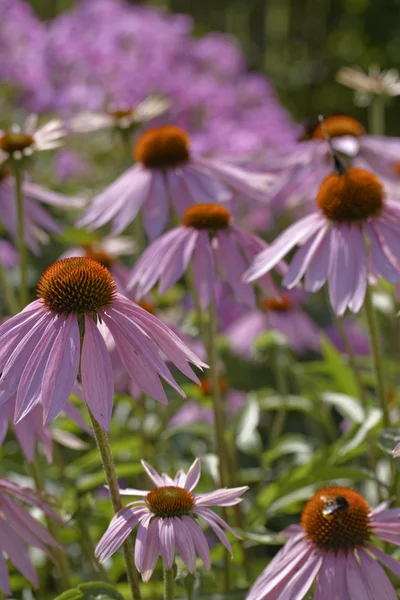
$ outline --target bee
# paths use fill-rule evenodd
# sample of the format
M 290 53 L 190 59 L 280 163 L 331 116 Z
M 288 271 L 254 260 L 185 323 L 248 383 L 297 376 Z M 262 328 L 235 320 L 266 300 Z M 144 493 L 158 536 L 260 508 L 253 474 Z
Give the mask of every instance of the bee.
M 347 501 L 344 497 L 329 497 L 321 496 L 321 500 L 325 502 L 324 506 L 322 510 L 323 517 L 330 517 L 335 513 L 339 511 L 344 511 L 348 509 L 349 505 Z

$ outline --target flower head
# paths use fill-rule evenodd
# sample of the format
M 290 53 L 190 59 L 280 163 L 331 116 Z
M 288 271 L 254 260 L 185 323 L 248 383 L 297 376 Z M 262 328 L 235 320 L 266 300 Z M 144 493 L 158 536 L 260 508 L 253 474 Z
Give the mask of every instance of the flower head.
M 215 284 L 217 280 L 217 272 L 229 285 L 233 291 L 237 300 L 252 306 L 255 301 L 254 290 L 242 281 L 242 276 L 251 259 L 266 245 L 261 239 L 245 232 L 231 223 L 231 213 L 224 207 L 216 204 L 206 203 L 192 206 L 184 212 L 181 226 L 170 231 L 159 238 L 147 249 L 135 265 L 129 285 L 135 292 L 136 297 L 140 299 L 159 281 L 159 293 L 163 294 L 182 277 L 191 259 L 193 260 L 193 269 L 194 283 L 202 308 L 206 309 L 215 294 Z M 271 277 L 267 277 L 260 282 L 268 291 L 274 293 L 274 288 Z
M 148 581 L 153 573 L 159 556 L 161 556 L 165 569 L 170 569 L 174 562 L 175 554 L 179 552 L 190 573 L 196 572 L 196 552 L 208 570 L 211 566 L 210 553 L 207 540 L 197 521 L 199 516 L 208 524 L 225 547 L 232 553 L 231 545 L 223 530 L 227 530 L 238 537 L 225 521 L 209 508 L 213 506 L 233 506 L 241 502 L 240 496 L 249 488 L 245 487 L 227 489 L 225 488 L 202 494 L 192 492 L 200 480 L 200 460 L 197 458 L 187 473 L 179 471 L 174 479 L 165 474 L 159 475 L 155 469 L 142 460 L 143 467 L 156 487 L 150 491 L 131 489 L 121 490 L 121 494 L 142 497 L 143 499 L 129 504 L 116 513 L 96 549 L 96 555 L 102 563 L 119 548 L 134 528 L 139 524 L 135 549 L 135 564 L 144 581 Z
M 180 393 L 185 395 L 175 381 L 165 363 L 168 359 L 187 376 L 197 382 L 197 378 L 187 363 L 191 361 L 198 367 L 205 366 L 168 327 L 156 318 L 117 292 L 115 283 L 109 271 L 98 262 L 88 258 L 77 257 L 64 259 L 50 266 L 43 274 L 38 285 L 38 299 L 27 306 L 21 313 L 10 319 L 0 327 L 1 348 L 0 353 L 0 403 L 5 403 L 13 394 L 17 395 L 15 419 L 18 423 L 38 402 L 42 404 L 45 423 L 50 423 L 64 407 L 77 379 L 79 366 L 84 398 L 93 414 L 103 428 L 108 429 L 113 405 L 113 372 L 108 350 L 96 323 L 103 322 L 113 336 L 116 348 L 126 369 L 139 388 L 165 404 L 167 400 L 159 375 Z
M 28 547 L 35 547 L 49 555 L 49 546 L 61 548 L 56 541 L 40 523 L 21 505 L 19 501 L 42 511 L 51 518 L 60 521 L 59 517 L 46 502 L 39 498 L 35 491 L 21 486 L 5 479 L 0 479 L 0 509 L 1 513 L 0 524 L 0 535 L 2 541 L 0 555 L 0 589 L 7 595 L 11 595 L 11 592 L 5 555 L 19 572 L 31 582 L 34 587 L 38 588 L 38 580 L 36 572 L 28 552 Z
M 367 502 L 359 493 L 344 487 L 329 487 L 318 491 L 306 504 L 301 517 L 301 524 L 289 527 L 283 534 L 288 536 L 289 540 L 259 577 L 248 594 L 247 600 L 302 600 L 315 582 L 313 600 L 338 600 L 358 598 L 368 599 L 386 598 L 394 600 L 398 597 L 395 590 L 379 563 L 400 577 L 399 562 L 372 544 L 374 537 L 400 546 L 400 508 L 387 510 L 387 502 L 372 510 Z
M 144 100 L 133 107 L 126 104 L 120 104 L 110 105 L 106 112 L 80 112 L 69 121 L 69 126 L 73 132 L 86 133 L 105 129 L 116 128 L 122 130 L 126 130 L 135 125 L 149 121 L 166 112 L 169 107 L 169 103 L 165 98 L 152 95 L 148 97 Z
M 296 245 L 300 246 L 283 280 L 283 285 L 289 288 L 296 286 L 304 275 L 304 290 L 315 292 L 328 280 L 331 304 L 337 314 L 342 315 L 348 307 L 354 312 L 359 312 L 364 300 L 368 275 L 371 270 L 394 284 L 400 282 L 400 212 L 397 204 L 388 198 L 381 183 L 375 175 L 362 169 L 351 168 L 329 175 L 319 188 L 316 199 L 317 211 L 301 219 L 286 230 L 265 250 L 257 256 L 247 274 L 248 282 L 261 277 L 277 264 Z
M 137 164 L 130 168 L 103 192 L 97 196 L 78 225 L 94 229 L 100 227 L 109 221 L 113 221 L 113 233 L 121 233 L 135 218 L 142 208 L 145 231 L 152 240 L 164 230 L 168 220 L 170 202 L 180 217 L 186 209 L 197 203 L 214 203 L 230 201 L 235 191 L 246 197 L 264 200 L 266 192 L 270 185 L 270 176 L 247 172 L 231 165 L 198 156 L 192 148 L 188 134 L 182 129 L 174 125 L 164 125 L 159 127 L 151 128 L 142 133 L 137 140 L 133 152 Z
M 26 120 L 22 128 L 17 125 L 13 125 L 9 130 L 0 132 L 0 164 L 9 159 L 18 160 L 31 155 L 36 152 L 53 149 L 61 146 L 65 133 L 61 121 L 55 119 L 42 126 L 37 128 L 38 115 L 30 115 Z

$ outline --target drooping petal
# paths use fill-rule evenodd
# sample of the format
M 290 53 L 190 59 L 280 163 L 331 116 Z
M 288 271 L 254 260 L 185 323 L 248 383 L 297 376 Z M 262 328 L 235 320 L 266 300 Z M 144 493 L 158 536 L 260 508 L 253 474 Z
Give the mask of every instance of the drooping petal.
M 159 294 L 162 295 L 167 291 L 182 277 L 186 270 L 193 253 L 199 233 L 197 230 L 187 228 L 187 229 L 171 248 L 168 254 L 168 260 L 163 271 L 160 276 L 158 290 Z
M 149 524 L 144 555 L 142 563 L 142 570 L 141 572 L 143 581 L 145 582 L 149 581 L 154 570 L 160 553 L 160 544 L 158 534 L 159 519 L 155 518 Z
M 237 300 L 246 304 L 252 308 L 255 304 L 255 295 L 253 287 L 244 281 L 243 277 L 247 266 L 237 247 L 235 245 L 229 234 L 224 231 L 217 231 L 217 239 L 218 243 L 215 249 L 218 265 L 222 269 L 224 278 L 232 289 Z
M 209 235 L 207 231 L 200 231 L 193 256 L 193 277 L 196 290 L 202 310 L 206 310 L 208 307 L 214 294 L 215 272 L 214 261 L 209 239 Z
M 9 582 L 8 571 L 7 567 L 6 562 L 1 552 L 0 553 L 0 590 L 9 597 L 11 595 L 11 591 Z
M 301 566 L 296 575 L 288 584 L 280 595 L 280 600 L 302 600 L 312 585 L 321 567 L 323 561 L 323 557 L 319 552 L 315 552 L 310 555 L 305 563 Z
M 82 386 L 85 400 L 87 403 L 91 412 L 102 428 L 107 431 L 109 430 L 114 398 L 114 379 L 110 356 L 104 341 L 96 325 L 91 317 L 85 317 L 85 330 L 82 348 L 81 363 Z
M 329 269 L 329 295 L 331 304 L 336 314 L 340 316 L 345 312 L 351 297 L 354 273 L 352 268 L 353 264 L 352 252 L 356 249 L 352 248 L 349 237 L 349 228 L 347 224 L 342 225 L 335 225 L 331 233 L 331 249 Z
M 296 286 L 301 279 L 316 255 L 320 252 L 321 245 L 329 229 L 329 225 L 327 222 L 318 232 L 315 236 L 308 240 L 296 253 L 282 282 L 284 286 L 290 289 Z
M 47 425 L 55 418 L 64 407 L 76 381 L 78 370 L 80 350 L 80 335 L 77 320 L 75 315 L 71 315 L 65 319 L 62 323 L 49 356 L 43 375 L 43 380 L 41 392 L 41 396 L 44 414 L 44 420 Z
M 191 518 L 187 516 L 183 516 L 182 519 L 186 527 L 193 542 L 195 550 L 198 554 L 203 562 L 206 569 L 209 570 L 211 566 L 211 561 L 210 552 L 206 537 L 201 529 L 197 523 Z
M 38 586 L 38 581 L 36 572 L 28 553 L 23 543 L 9 525 L 2 519 L 0 519 L 0 549 L 6 552 L 9 558 L 16 568 L 36 587 Z
M 148 509 L 146 507 L 134 510 L 126 507 L 126 508 L 120 510 L 116 515 L 117 518 L 111 523 L 99 542 L 95 550 L 95 555 L 101 563 L 108 559 L 124 542 L 143 516 L 148 513 Z
M 370 591 L 371 599 L 383 598 L 386 600 L 398 600 L 398 597 L 392 584 L 379 563 L 370 557 L 365 551 L 360 548 L 358 552 L 360 563 L 360 569 Z
M 400 271 L 389 256 L 385 252 L 380 240 L 373 226 L 367 223 L 364 227 L 371 244 L 371 251 L 372 265 L 375 271 L 390 282 L 396 284 L 400 284 Z
M 149 525 L 153 515 L 148 513 L 141 521 L 137 532 L 135 546 L 135 564 L 138 571 L 142 574 L 143 568 L 143 563 L 145 555 L 146 545 L 147 538 Z
M 185 524 L 182 519 L 176 518 L 173 520 L 173 524 L 175 532 L 175 542 L 182 559 L 190 573 L 194 573 L 196 570 L 196 562 L 195 549 L 193 541 Z
M 166 518 L 158 520 L 158 535 L 159 539 L 160 551 L 163 561 L 164 567 L 167 569 L 171 569 L 174 562 L 175 554 L 175 539 L 174 526 L 173 524 L 174 518 Z
M 346 572 L 349 595 L 352 600 L 376 600 L 370 593 L 365 576 L 352 551 L 347 554 L 347 567 Z
M 152 176 L 152 179 L 147 199 L 143 206 L 143 226 L 151 242 L 158 237 L 165 228 L 167 224 L 169 211 L 169 205 L 165 179 L 162 173 L 155 172 Z

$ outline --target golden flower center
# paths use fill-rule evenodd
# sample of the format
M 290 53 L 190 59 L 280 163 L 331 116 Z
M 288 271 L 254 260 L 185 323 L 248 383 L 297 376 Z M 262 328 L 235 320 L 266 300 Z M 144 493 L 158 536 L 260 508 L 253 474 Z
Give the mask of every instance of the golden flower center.
M 291 309 L 293 305 L 292 299 L 286 294 L 282 294 L 279 298 L 266 298 L 261 300 L 261 306 L 264 310 L 268 311 L 272 311 L 285 312 Z
M 361 123 L 354 118 L 344 115 L 338 115 L 329 117 L 315 127 L 311 136 L 314 139 L 325 139 L 325 132 L 331 138 L 345 136 L 351 136 L 358 137 L 366 134 L 365 129 Z
M 211 383 L 209 379 L 204 377 L 205 378 L 200 378 L 200 384 L 201 390 L 204 396 L 211 396 L 212 390 Z M 228 384 L 226 380 L 222 378 L 219 378 L 218 382 L 218 386 L 220 394 L 224 394 L 228 388 Z
M 145 300 L 141 299 L 138 303 L 139 306 L 151 314 L 154 314 L 155 312 L 155 306 L 152 302 Z
M 322 550 L 344 551 L 345 552 L 366 544 L 370 538 L 371 529 L 370 524 L 370 507 L 364 498 L 355 491 L 342 487 L 332 487 L 319 490 L 307 503 L 301 517 L 301 524 L 309 540 Z
M 12 154 L 18 151 L 23 152 L 27 148 L 34 144 L 34 140 L 33 136 L 26 134 L 22 132 L 13 132 L 11 131 L 6 133 L 0 137 L 0 149 L 7 153 L 11 155 Z
M 353 222 L 362 221 L 374 216 L 379 215 L 383 207 L 383 199 L 384 193 L 382 184 L 376 176 L 362 169 L 356 168 L 349 168 L 341 174 L 333 173 L 326 178 L 321 185 L 317 194 L 316 203 L 328 219 L 339 222 Z
M 183 488 L 172 486 L 166 486 L 157 488 L 148 493 L 146 497 L 146 501 L 150 509 L 156 516 L 165 518 L 168 517 L 178 517 L 190 514 L 190 513 L 195 501 L 194 496 L 188 491 Z
M 231 216 L 229 211 L 225 208 L 217 204 L 209 203 L 205 203 L 203 204 L 197 204 L 190 207 L 184 211 L 182 220 L 184 225 L 187 227 L 192 227 L 196 229 L 212 231 L 221 230 L 228 228 Z
M 175 126 L 169 125 L 148 129 L 139 138 L 134 149 L 134 159 L 148 168 L 157 169 L 166 169 L 175 167 L 187 163 L 190 157 L 189 149 L 190 141 L 189 136 L 181 129 Z
M 96 261 L 108 269 L 109 269 L 116 260 L 106 252 L 100 250 L 96 250 L 96 248 L 90 245 L 86 245 L 84 248 L 86 257 Z
M 124 118 L 129 117 L 133 114 L 131 109 L 117 109 L 119 110 L 109 111 L 109 113 L 108 113 L 111 117 L 117 121 Z
M 116 291 L 116 286 L 113 278 L 107 268 L 91 258 L 74 257 L 61 260 L 48 267 L 41 277 L 37 287 L 37 296 L 43 300 L 46 307 L 60 314 L 94 314 L 106 309 L 112 304 Z

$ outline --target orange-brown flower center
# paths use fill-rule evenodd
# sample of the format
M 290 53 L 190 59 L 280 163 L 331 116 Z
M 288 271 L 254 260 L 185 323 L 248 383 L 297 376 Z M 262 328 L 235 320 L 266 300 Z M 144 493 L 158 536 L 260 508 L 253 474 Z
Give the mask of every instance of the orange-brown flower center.
M 189 161 L 190 155 L 189 150 L 190 140 L 188 135 L 181 129 L 175 126 L 169 125 L 148 129 L 139 137 L 134 150 L 134 159 L 148 168 L 161 169 L 166 169 L 176 167 Z
M 151 302 L 143 299 L 138 302 L 138 304 L 139 306 L 151 314 L 154 314 L 155 312 L 155 305 Z
M 109 113 L 108 113 L 111 117 L 117 121 L 126 117 L 130 117 L 132 114 L 132 109 L 117 109 L 119 110 L 109 111 Z
M 221 230 L 228 228 L 231 216 L 229 211 L 225 208 L 217 204 L 208 203 L 194 205 L 185 210 L 182 221 L 186 227 L 192 227 L 196 229 L 212 231 Z
M 366 544 L 370 537 L 371 532 L 370 521 L 370 507 L 364 498 L 355 491 L 342 487 L 331 487 L 319 490 L 307 503 L 301 517 L 301 524 L 309 540 L 322 550 L 347 551 Z
M 325 139 L 325 132 L 331 138 L 345 136 L 353 136 L 358 137 L 366 134 L 365 129 L 361 123 L 354 118 L 344 115 L 338 115 L 329 117 L 315 127 L 311 137 L 314 139 Z
M 272 311 L 285 312 L 291 309 L 293 305 L 292 299 L 286 294 L 282 294 L 279 298 L 265 298 L 261 300 L 261 306 L 264 310 L 268 311 Z
M 396 175 L 400 175 L 400 162 L 396 162 L 392 164 L 393 171 L 394 171 Z
M 93 246 L 87 244 L 84 248 L 86 257 L 96 261 L 108 269 L 109 269 L 115 261 L 115 259 L 107 253 L 97 249 Z
M 7 153 L 11 155 L 15 152 L 19 151 L 22 152 L 27 148 L 34 144 L 34 140 L 33 136 L 26 134 L 22 132 L 15 132 L 9 131 L 0 137 L 0 149 Z
M 327 218 L 333 221 L 344 222 L 353 222 L 362 221 L 379 214 L 382 210 L 384 193 L 382 184 L 376 176 L 362 169 L 354 168 L 349 168 L 341 174 L 333 173 L 326 178 L 321 185 L 317 195 L 316 202 Z
M 113 278 L 108 270 L 98 262 L 89 258 L 76 257 L 63 259 L 53 264 L 42 274 L 37 287 L 37 296 L 43 300 L 46 307 L 60 314 L 95 314 L 107 308 L 112 304 L 116 291 L 116 286 Z
M 204 378 L 200 378 L 200 385 L 202 392 L 204 396 L 211 396 L 212 390 L 211 383 L 209 379 L 205 377 Z M 228 384 L 226 380 L 220 377 L 218 381 L 218 386 L 220 394 L 224 394 L 228 388 Z
M 146 501 L 150 509 L 156 516 L 165 518 L 170 517 L 178 517 L 190 514 L 190 513 L 195 501 L 194 496 L 188 491 L 183 488 L 172 486 L 166 486 L 157 488 L 148 493 L 146 497 Z

